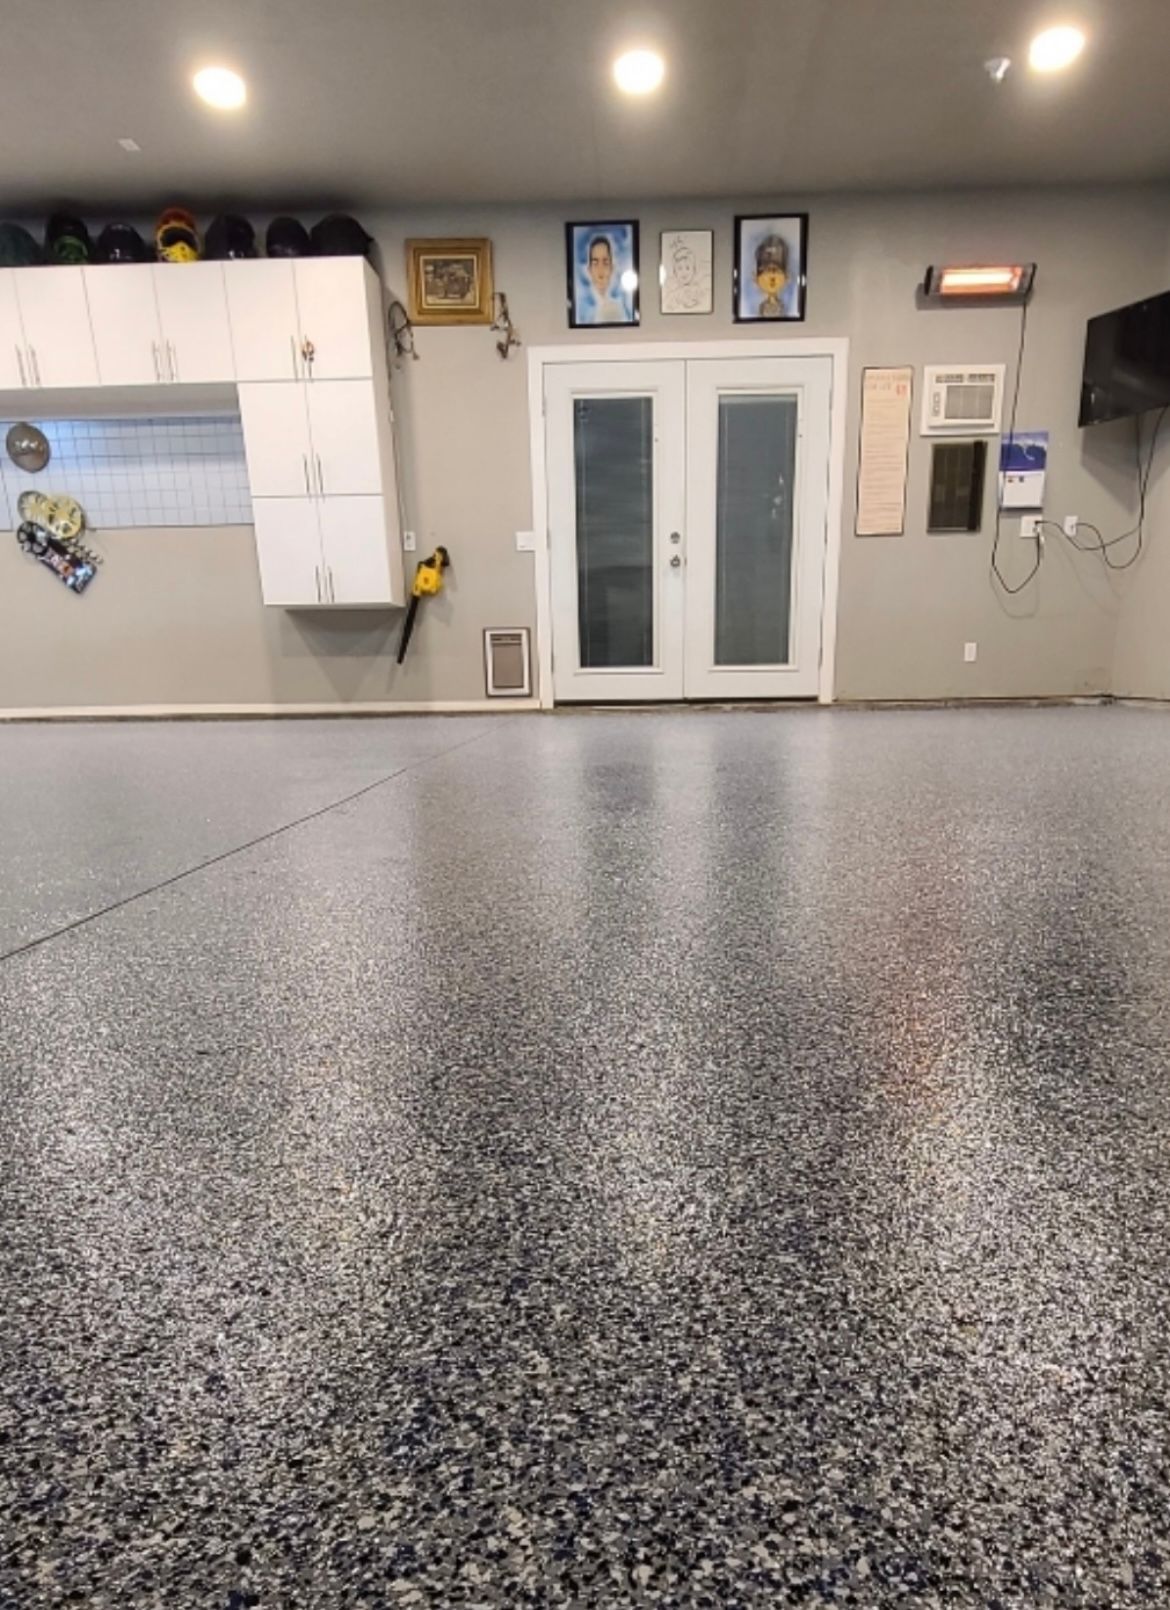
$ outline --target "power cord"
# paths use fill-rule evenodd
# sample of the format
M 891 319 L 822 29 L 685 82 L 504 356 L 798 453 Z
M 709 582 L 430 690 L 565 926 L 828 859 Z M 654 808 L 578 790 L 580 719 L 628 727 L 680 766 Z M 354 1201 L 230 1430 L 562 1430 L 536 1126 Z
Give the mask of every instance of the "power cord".
M 1159 436 L 1170 406 L 1166 405 L 1159 412 L 1142 465 L 1141 415 L 1134 415 L 1135 437 L 1135 456 L 1139 501 L 1138 522 L 1127 531 L 1107 540 L 1095 524 L 1084 520 L 1079 523 L 1078 530 L 1084 529 L 1093 533 L 1097 541 L 1084 545 L 1054 522 L 1042 521 L 1040 525 L 1054 525 L 1078 552 L 1098 554 L 1109 570 L 1120 571 L 1130 568 L 1140 556 L 1143 550 L 1148 487 Z M 1109 550 L 1136 537 L 1136 547 L 1127 559 L 1116 563 L 1110 557 Z
M 1003 591 L 1011 597 L 1019 593 L 1036 577 L 1043 560 L 1043 537 L 1039 523 L 1035 531 L 1036 554 L 1032 567 L 1022 581 L 1015 585 L 1009 584 L 1000 568 L 998 558 L 1002 532 L 1003 500 L 1002 477 L 997 473 L 996 513 L 994 537 L 990 563 L 991 573 Z M 1030 303 L 1025 299 L 1021 305 L 1019 339 L 1007 443 L 1009 460 L 1014 440 L 1021 381 L 1026 345 L 1028 309 Z

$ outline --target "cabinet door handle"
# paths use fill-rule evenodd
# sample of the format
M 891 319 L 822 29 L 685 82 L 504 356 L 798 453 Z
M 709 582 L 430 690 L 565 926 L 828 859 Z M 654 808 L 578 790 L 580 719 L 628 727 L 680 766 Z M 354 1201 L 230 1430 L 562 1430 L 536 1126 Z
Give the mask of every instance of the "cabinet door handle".
M 22 387 L 27 387 L 28 383 L 25 366 L 24 357 L 19 345 L 15 345 L 14 350 L 17 357 Z
M 310 475 L 307 455 L 302 452 L 302 461 L 305 485 L 307 495 L 312 496 L 312 491 L 310 481 Z
M 317 596 L 318 602 L 323 602 L 321 572 L 319 566 L 315 566 L 315 576 Z
M 320 493 L 323 497 L 325 494 L 325 490 L 323 478 L 322 462 L 319 454 L 316 454 L 317 477 Z
M 313 342 L 308 338 L 304 336 L 301 347 L 301 354 L 305 364 L 308 379 L 312 379 L 312 366 L 315 356 L 315 348 Z
M 39 368 L 39 362 L 35 347 L 30 345 L 29 349 L 30 360 L 36 386 L 40 387 L 42 383 Z
M 175 350 L 172 344 L 168 340 L 167 347 L 172 382 L 177 382 L 180 377 Z
M 294 335 L 290 333 L 289 339 L 292 370 L 292 375 L 294 379 L 300 378 L 298 367 L 296 340 Z
M 156 383 L 161 383 L 162 379 L 159 347 L 157 341 L 152 341 L 151 344 Z
M 334 581 L 331 567 L 327 567 L 330 601 L 336 603 Z

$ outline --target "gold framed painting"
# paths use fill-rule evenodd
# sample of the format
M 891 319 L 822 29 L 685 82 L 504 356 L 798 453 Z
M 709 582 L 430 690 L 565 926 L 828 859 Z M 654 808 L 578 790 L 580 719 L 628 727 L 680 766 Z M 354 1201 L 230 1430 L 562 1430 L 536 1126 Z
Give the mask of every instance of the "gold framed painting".
M 491 241 L 485 238 L 410 240 L 406 241 L 410 320 L 417 325 L 466 324 L 490 324 L 492 320 L 492 278 Z

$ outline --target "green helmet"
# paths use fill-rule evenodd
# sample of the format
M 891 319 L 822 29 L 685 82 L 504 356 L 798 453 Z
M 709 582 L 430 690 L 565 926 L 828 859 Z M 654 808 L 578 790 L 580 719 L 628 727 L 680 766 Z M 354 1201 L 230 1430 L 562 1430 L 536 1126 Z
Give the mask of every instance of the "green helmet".
M 22 226 L 14 223 L 0 223 L 0 267 L 17 267 L 39 265 L 44 261 L 40 246 L 30 232 Z

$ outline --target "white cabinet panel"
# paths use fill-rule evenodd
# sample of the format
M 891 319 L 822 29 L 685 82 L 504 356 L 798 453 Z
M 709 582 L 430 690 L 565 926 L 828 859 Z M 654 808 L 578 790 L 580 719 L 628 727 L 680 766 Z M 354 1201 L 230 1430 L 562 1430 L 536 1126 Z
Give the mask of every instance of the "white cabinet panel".
M 16 291 L 15 270 L 4 269 L 0 271 L 0 389 L 11 390 L 22 388 L 28 384 L 29 360 L 24 350 L 24 337 Z
M 100 383 L 104 385 L 157 385 L 165 378 L 154 289 L 152 264 L 113 264 L 82 269 L 92 324 Z
M 393 590 L 385 503 L 381 497 L 367 496 L 324 497 L 318 504 L 323 558 L 330 601 L 338 605 L 389 605 L 401 602 L 401 588 L 397 598 Z
M 293 380 L 302 378 L 299 352 L 300 334 L 292 260 L 266 259 L 251 261 L 229 261 L 223 265 L 237 379 L 241 381 Z
M 17 292 L 26 345 L 31 360 L 33 384 L 43 387 L 88 387 L 100 383 L 81 266 L 48 266 L 18 271 Z
M 325 496 L 369 494 L 380 494 L 383 489 L 380 443 L 376 407 L 375 388 L 369 381 L 328 381 L 312 383 L 305 387 L 318 492 Z
M 254 499 L 253 513 L 264 604 L 281 606 L 316 605 L 326 602 L 316 501 L 306 497 L 261 498 Z
M 312 343 L 313 355 L 308 378 L 322 380 L 370 377 L 373 373 L 372 338 L 382 339 L 380 313 L 372 325 L 369 273 L 365 258 L 353 257 L 295 259 L 295 279 L 301 337 Z
M 250 485 L 253 497 L 302 497 L 312 495 L 316 488 L 311 464 L 311 448 L 305 399 L 306 387 L 293 383 L 247 383 L 239 386 L 239 399 Z
M 153 268 L 160 322 L 170 380 L 181 383 L 212 383 L 233 381 L 235 374 L 222 264 L 211 262 L 188 264 L 157 264 Z

